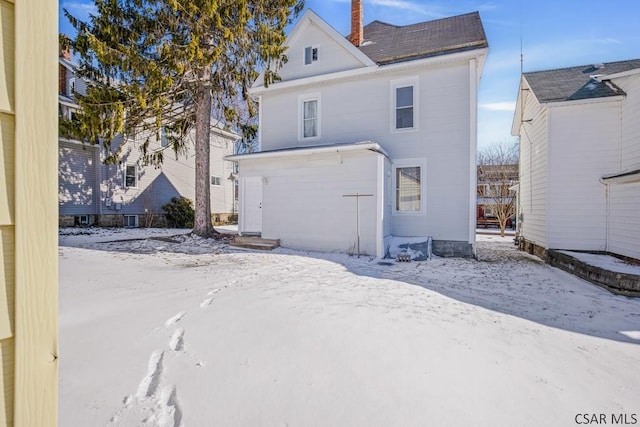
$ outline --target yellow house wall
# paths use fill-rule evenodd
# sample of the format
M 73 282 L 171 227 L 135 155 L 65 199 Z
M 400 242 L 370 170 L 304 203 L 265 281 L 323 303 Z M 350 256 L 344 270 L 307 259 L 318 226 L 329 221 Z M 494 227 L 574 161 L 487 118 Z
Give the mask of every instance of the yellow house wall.
M 52 0 L 0 0 L 0 57 L 2 61 L 0 74 L 0 426 L 48 426 L 57 424 L 57 382 L 58 378 L 57 343 L 57 74 L 57 2 Z

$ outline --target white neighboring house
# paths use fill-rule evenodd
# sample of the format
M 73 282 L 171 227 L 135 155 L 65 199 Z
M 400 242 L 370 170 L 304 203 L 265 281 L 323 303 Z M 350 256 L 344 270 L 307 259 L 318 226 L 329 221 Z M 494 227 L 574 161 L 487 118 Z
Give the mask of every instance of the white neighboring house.
M 518 101 L 511 134 L 520 137 L 520 229 L 527 248 L 544 256 L 546 249 L 559 249 L 608 252 L 640 260 L 640 94 L 640 59 L 526 73 L 522 75 Z
M 114 142 L 113 144 L 124 144 L 120 165 L 103 165 L 106 154 L 99 146 L 59 138 L 59 222 L 61 226 L 80 225 L 129 226 L 145 226 L 153 212 L 151 225 L 164 226 L 162 206 L 173 198 L 183 196 L 195 201 L 195 163 L 194 150 L 190 148 L 187 156 L 181 155 L 177 158 L 169 147 L 161 167 L 143 166 L 140 156 L 139 143 L 131 140 Z M 234 146 L 239 136 L 215 127 L 211 128 L 211 208 L 213 217 L 224 221 L 236 211 L 236 176 L 233 163 L 225 160 L 225 156 L 234 154 Z M 75 75 L 76 64 L 72 63 L 68 52 L 61 52 L 59 60 L 59 114 L 70 119 L 78 107 L 73 98 L 74 92 L 85 94 L 86 83 Z M 166 146 L 166 141 L 161 134 L 160 141 L 151 141 L 151 149 Z
M 280 239 L 282 246 L 298 249 L 355 253 L 359 243 L 360 253 L 383 257 L 387 252 L 392 238 L 434 238 L 434 253 L 445 256 L 473 256 L 475 248 L 477 89 L 488 46 L 479 13 L 474 13 L 401 27 L 375 21 L 363 27 L 361 1 L 352 1 L 352 34 L 346 39 L 312 11 L 307 9 L 286 40 L 288 61 L 279 72 L 281 81 L 265 87 L 261 76 L 250 91 L 260 104 L 259 152 L 229 157 L 239 163 L 240 191 L 239 230 L 242 235 L 258 234 L 265 238 Z

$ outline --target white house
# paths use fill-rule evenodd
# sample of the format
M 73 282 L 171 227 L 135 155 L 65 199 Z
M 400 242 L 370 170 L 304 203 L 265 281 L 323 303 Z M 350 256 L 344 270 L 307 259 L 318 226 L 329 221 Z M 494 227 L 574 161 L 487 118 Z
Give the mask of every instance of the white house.
M 640 59 L 526 73 L 522 76 L 518 101 L 511 134 L 520 137 L 520 224 L 525 246 L 543 255 L 547 249 L 562 249 L 606 252 L 640 259 L 640 119 Z
M 61 226 L 92 224 L 111 226 L 138 226 L 163 224 L 163 206 L 174 197 L 185 197 L 195 200 L 195 161 L 193 145 L 188 141 L 189 151 L 176 157 L 173 152 L 166 152 L 162 166 L 158 168 L 143 165 L 139 148 L 140 141 L 114 141 L 111 145 L 123 144 L 120 165 L 104 165 L 103 161 L 108 154 L 100 147 L 60 137 L 59 143 L 59 222 Z M 233 163 L 225 160 L 225 156 L 233 154 L 238 135 L 212 126 L 210 158 L 211 170 L 211 208 L 213 216 L 223 221 L 235 212 L 235 174 Z M 78 107 L 73 98 L 75 92 L 85 94 L 86 82 L 75 76 L 76 65 L 72 63 L 69 53 L 62 51 L 59 60 L 59 115 L 70 119 Z M 150 142 L 150 149 L 160 149 L 168 144 L 161 134 L 159 139 Z
M 307 250 L 363 253 L 380 257 L 386 254 L 392 238 L 433 237 L 433 252 L 440 255 L 473 256 L 475 243 L 476 156 L 477 89 L 488 46 L 479 13 L 474 13 L 405 26 L 398 26 L 376 21 L 363 27 L 361 0 L 352 1 L 352 33 L 347 39 L 308 9 L 292 30 L 286 42 L 288 61 L 279 72 L 281 80 L 266 87 L 259 77 L 251 91 L 260 104 L 259 152 L 229 158 L 239 162 L 240 192 L 239 230 L 243 235 L 258 234 L 265 238 L 280 239 L 282 246 Z

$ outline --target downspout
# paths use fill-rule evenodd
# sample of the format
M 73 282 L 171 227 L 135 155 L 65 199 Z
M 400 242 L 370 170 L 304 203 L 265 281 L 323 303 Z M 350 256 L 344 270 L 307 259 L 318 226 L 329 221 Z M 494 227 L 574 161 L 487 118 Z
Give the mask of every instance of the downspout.
M 477 88 L 478 84 L 477 73 L 477 59 L 474 58 L 469 61 L 469 73 L 470 95 L 469 104 L 470 110 L 470 127 L 469 131 L 470 153 L 470 172 L 469 183 L 470 187 L 469 192 L 469 208 L 468 213 L 469 217 L 468 230 L 468 240 L 472 248 L 472 254 L 474 258 L 477 256 L 476 249 L 476 212 L 477 190 L 477 97 Z

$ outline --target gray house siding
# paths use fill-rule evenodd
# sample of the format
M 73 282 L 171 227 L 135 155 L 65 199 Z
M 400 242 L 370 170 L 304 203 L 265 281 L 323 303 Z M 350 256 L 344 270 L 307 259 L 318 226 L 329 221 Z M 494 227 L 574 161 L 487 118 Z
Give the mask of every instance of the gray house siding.
M 100 159 L 98 147 L 86 146 L 79 143 L 59 141 L 59 215 L 81 215 L 98 214 L 97 210 L 99 201 L 97 187 Z

